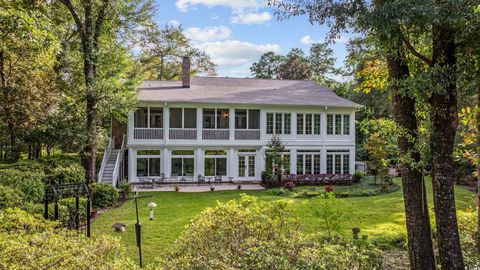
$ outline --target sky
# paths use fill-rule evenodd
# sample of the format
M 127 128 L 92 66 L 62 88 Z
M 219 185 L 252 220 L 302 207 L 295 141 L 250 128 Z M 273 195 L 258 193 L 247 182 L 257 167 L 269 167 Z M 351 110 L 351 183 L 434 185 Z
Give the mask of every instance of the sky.
M 263 53 L 270 51 L 280 54 L 286 54 L 292 48 L 302 48 L 307 55 L 312 42 L 324 42 L 329 28 L 323 26 L 310 24 L 306 16 L 291 18 L 280 22 L 275 16 L 272 8 L 268 7 L 265 0 L 156 0 L 155 22 L 161 26 L 166 24 L 177 25 L 182 25 L 185 34 L 191 41 L 194 46 L 208 53 L 217 66 L 218 76 L 237 77 L 251 77 L 249 68 L 253 62 L 257 61 Z M 337 66 L 342 66 L 346 55 L 346 48 L 347 36 L 340 36 L 331 47 L 337 60 Z

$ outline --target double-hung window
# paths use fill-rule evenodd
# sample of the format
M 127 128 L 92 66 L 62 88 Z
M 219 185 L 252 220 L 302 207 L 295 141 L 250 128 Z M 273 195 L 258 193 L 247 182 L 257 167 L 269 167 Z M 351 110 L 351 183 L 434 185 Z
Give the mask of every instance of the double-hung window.
M 297 116 L 297 134 L 302 135 L 320 135 L 320 123 L 321 115 L 319 114 L 310 114 L 298 113 Z
M 267 134 L 291 134 L 291 114 L 289 113 L 267 113 Z
M 320 151 L 318 150 L 298 150 L 297 153 L 297 173 L 298 175 L 309 174 L 319 174 L 320 172 Z
M 327 135 L 349 135 L 350 133 L 350 115 L 346 114 L 327 114 Z
M 137 177 L 159 177 L 161 173 L 161 150 L 137 150 Z

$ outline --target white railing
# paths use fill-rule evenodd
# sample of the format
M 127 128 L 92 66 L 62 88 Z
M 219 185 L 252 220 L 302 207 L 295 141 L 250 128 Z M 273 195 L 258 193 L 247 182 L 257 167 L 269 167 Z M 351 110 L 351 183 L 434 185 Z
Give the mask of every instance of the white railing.
M 103 157 L 101 166 L 99 170 L 98 177 L 98 182 L 102 183 L 102 179 L 105 168 L 106 165 L 110 156 L 111 151 L 114 145 L 115 137 L 111 137 L 113 138 L 110 138 L 109 143 L 106 149 L 105 149 Z
M 260 138 L 260 130 L 235 130 L 235 140 L 259 140 Z
M 196 140 L 197 138 L 197 129 L 193 128 L 194 129 L 170 129 L 169 132 L 169 139 L 191 140 Z
M 117 187 L 117 183 L 119 178 L 120 172 L 121 171 L 119 171 L 123 162 L 123 156 L 125 141 L 125 134 L 122 139 L 122 142 L 121 147 L 117 155 L 115 165 L 112 176 L 112 185 L 115 187 Z
M 147 140 L 154 139 L 163 139 L 163 129 L 161 128 L 134 128 L 134 139 L 149 139 Z
M 203 129 L 202 134 L 202 139 L 207 140 L 228 140 L 229 138 L 229 129 Z

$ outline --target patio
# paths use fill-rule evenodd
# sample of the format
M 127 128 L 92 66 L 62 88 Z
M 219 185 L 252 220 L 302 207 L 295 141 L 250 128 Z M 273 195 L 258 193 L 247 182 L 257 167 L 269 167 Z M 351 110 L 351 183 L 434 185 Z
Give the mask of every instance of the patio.
M 211 187 L 214 187 L 215 191 L 237 190 L 239 183 L 233 183 L 214 184 L 208 185 L 176 184 L 166 184 L 158 185 L 154 187 L 150 186 L 136 185 L 134 187 L 134 191 L 143 192 L 168 192 L 175 191 L 175 187 L 178 185 L 179 189 L 179 192 L 211 192 Z M 245 184 L 241 184 L 241 190 L 263 190 L 266 189 L 259 184 L 250 183 Z

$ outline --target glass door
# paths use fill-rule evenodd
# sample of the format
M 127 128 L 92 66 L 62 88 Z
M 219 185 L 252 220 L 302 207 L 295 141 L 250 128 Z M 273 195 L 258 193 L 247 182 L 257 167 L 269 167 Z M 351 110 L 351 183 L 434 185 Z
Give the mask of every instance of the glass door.
M 255 177 L 255 155 L 239 155 L 238 160 L 239 177 L 242 178 L 250 178 Z

